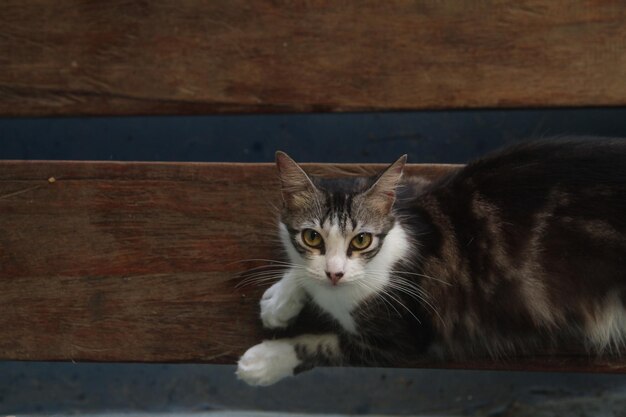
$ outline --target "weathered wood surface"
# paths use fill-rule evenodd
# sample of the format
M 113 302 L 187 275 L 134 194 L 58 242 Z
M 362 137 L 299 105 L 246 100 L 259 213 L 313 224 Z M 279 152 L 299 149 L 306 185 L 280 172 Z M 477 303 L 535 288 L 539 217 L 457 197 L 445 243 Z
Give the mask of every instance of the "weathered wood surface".
M 0 2 L 0 115 L 63 115 L 188 114 L 195 113 L 393 110 L 455 108 L 552 106 L 609 106 L 626 104 L 626 8 L 622 2 L 582 0 L 433 1 L 375 0 L 342 2 L 316 1 L 299 2 L 259 0 L 180 1 L 176 0 L 86 2 L 82 1 L 7 0 Z
M 262 287 L 236 287 L 241 280 L 240 272 L 266 263 L 248 259 L 281 259 L 275 243 L 274 206 L 279 199 L 275 169 L 271 164 L 233 164 L 0 161 L 0 359 L 44 360 L 233 363 L 245 349 L 263 338 L 257 311 Z M 553 357 L 544 352 L 541 356 L 493 362 L 440 363 L 416 360 L 415 366 L 500 369 L 626 371 L 626 361 L 594 358 L 574 352 L 557 352 Z M 411 165 L 408 170 L 434 179 L 454 168 L 446 165 Z M 329 172 L 328 165 L 308 165 L 311 172 Z M 340 165 L 342 172 L 359 172 L 364 168 L 352 165 Z M 373 166 L 367 166 L 364 171 L 372 172 Z
M 235 288 L 239 272 L 265 262 L 241 262 L 250 259 L 277 259 L 274 205 L 278 200 L 275 168 L 269 164 L 194 164 L 51 162 L 0 162 L 0 359 L 136 361 L 190 361 L 231 362 L 247 346 L 259 341 L 258 302 L 260 288 Z M 444 172 L 445 168 L 432 166 L 421 168 L 428 175 Z

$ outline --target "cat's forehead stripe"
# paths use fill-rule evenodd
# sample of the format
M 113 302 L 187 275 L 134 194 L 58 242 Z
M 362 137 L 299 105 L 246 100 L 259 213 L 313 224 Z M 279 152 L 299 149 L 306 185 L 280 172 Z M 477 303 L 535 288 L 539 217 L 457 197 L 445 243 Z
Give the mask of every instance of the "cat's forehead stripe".
M 352 210 L 353 196 L 350 194 L 336 192 L 338 193 L 329 193 L 326 197 L 326 211 L 320 223 L 325 225 L 328 220 L 332 224 L 337 224 L 344 234 L 347 230 L 348 223 L 354 224 L 355 223 L 352 217 Z

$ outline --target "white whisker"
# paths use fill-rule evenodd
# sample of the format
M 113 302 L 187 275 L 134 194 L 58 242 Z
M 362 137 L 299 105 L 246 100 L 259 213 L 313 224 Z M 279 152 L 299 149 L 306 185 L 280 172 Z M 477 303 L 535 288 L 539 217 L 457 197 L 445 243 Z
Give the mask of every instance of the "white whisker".
M 433 280 L 449 286 L 452 286 L 452 284 L 441 279 L 423 274 L 421 273 L 412 272 L 397 270 L 375 270 L 367 269 L 367 272 L 382 273 L 392 273 L 397 276 L 400 274 L 404 275 L 408 275 L 420 277 Z
M 387 296 L 390 298 L 403 308 L 421 324 L 421 320 L 403 303 L 398 298 L 393 295 L 383 287 L 382 289 L 377 289 L 370 286 L 369 288 L 373 290 L 375 295 L 379 295 L 383 297 Z M 357 282 L 364 284 L 366 283 L 366 280 L 357 280 Z M 397 309 L 393 308 L 398 312 L 399 316 L 402 316 Z M 370 284 L 365 284 L 368 285 Z
M 379 297 L 374 298 L 379 299 L 384 302 L 385 307 L 389 306 L 395 311 L 398 316 L 398 317 L 402 317 L 402 314 L 397 310 L 393 304 L 384 298 L 385 293 L 375 293 L 375 295 L 379 295 Z M 372 287 L 368 285 L 365 281 L 359 280 L 354 282 L 358 283 L 357 284 L 371 290 L 375 290 Z M 390 313 L 388 309 L 387 310 L 388 314 Z

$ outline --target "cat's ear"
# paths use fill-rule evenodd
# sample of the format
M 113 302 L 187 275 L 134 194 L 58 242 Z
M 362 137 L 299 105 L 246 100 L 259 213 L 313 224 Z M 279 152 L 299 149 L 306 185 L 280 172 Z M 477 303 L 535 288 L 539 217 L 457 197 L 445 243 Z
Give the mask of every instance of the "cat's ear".
M 298 164 L 285 153 L 278 150 L 275 155 L 281 186 L 282 197 L 285 204 L 291 209 L 295 209 L 302 208 L 310 204 L 317 190 L 311 180 Z
M 405 164 L 408 156 L 405 154 L 383 171 L 378 177 L 373 185 L 367 190 L 365 194 L 370 206 L 380 213 L 385 215 L 389 213 L 395 201 L 396 193 L 396 189 L 402 176 Z

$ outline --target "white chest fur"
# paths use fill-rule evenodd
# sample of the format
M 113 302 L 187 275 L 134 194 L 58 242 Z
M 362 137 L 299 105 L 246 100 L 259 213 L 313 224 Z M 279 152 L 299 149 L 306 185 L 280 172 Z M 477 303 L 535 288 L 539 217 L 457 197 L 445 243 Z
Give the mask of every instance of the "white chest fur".
M 338 321 L 345 330 L 352 333 L 356 333 L 356 324 L 351 313 L 357 306 L 367 295 L 362 293 L 362 289 L 355 288 L 351 285 L 333 287 L 329 285 L 321 285 L 315 281 L 305 287 L 307 291 L 311 296 L 314 303 Z

